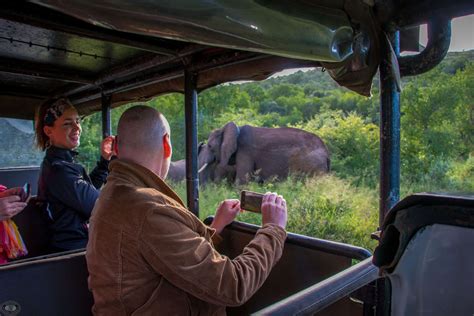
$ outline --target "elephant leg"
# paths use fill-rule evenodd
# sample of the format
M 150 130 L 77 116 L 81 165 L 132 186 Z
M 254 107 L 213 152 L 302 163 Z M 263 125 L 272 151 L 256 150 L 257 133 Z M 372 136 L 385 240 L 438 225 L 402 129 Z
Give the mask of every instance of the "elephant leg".
M 221 181 L 227 177 L 227 171 L 226 167 L 219 166 L 215 169 L 214 174 L 214 179 L 216 182 L 220 182 Z
M 250 156 L 243 153 L 238 152 L 237 154 L 236 161 L 236 177 L 235 182 L 237 185 L 249 183 L 248 182 L 254 170 L 254 159 Z

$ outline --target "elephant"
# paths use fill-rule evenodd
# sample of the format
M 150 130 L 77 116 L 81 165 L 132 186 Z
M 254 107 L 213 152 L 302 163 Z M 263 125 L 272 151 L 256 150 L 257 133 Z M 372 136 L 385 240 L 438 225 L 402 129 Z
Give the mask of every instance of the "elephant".
M 186 162 L 185 158 L 177 161 L 171 161 L 170 163 L 170 167 L 168 172 L 167 179 L 177 182 L 184 180 L 186 176 Z
M 238 184 L 246 184 L 255 174 L 259 183 L 271 178 L 283 179 L 290 174 L 317 175 L 326 173 L 330 171 L 330 154 L 324 142 L 317 135 L 295 128 L 269 128 L 246 125 L 239 127 L 233 122 L 229 122 L 222 128 L 213 131 L 209 136 L 207 144 L 203 145 L 199 156 L 200 160 L 208 165 L 207 169 L 213 180 L 232 179 Z
M 217 162 L 216 157 L 211 148 L 207 143 L 203 145 L 199 154 L 199 159 L 202 163 L 203 167 L 200 169 L 200 177 L 203 183 L 210 182 L 219 182 L 225 180 L 230 183 L 233 183 L 235 180 L 236 171 L 235 160 L 235 154 L 231 159 L 227 165 L 220 166 Z
M 170 167 L 168 172 L 167 179 L 171 180 L 175 182 L 179 182 L 185 180 L 186 176 L 186 162 L 185 158 L 180 160 L 170 162 Z M 200 183 L 203 184 L 208 180 L 209 176 L 209 172 L 202 173 L 206 169 L 207 165 L 200 154 L 201 151 L 204 146 L 204 143 L 200 143 L 198 147 L 198 166 L 199 170 L 198 171 Z

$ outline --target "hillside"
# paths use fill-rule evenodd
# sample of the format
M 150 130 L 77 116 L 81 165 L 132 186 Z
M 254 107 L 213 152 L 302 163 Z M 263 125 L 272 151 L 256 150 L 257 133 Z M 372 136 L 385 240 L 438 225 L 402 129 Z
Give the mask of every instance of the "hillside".
M 198 118 L 199 140 L 204 142 L 212 130 L 220 127 L 231 120 L 240 125 L 246 124 L 271 127 L 282 126 L 296 126 L 315 133 L 324 139 L 331 150 L 334 171 L 341 176 L 354 178 L 357 183 L 376 183 L 378 171 L 378 148 L 379 102 L 377 76 L 374 80 L 373 96 L 368 99 L 345 89 L 339 88 L 330 77 L 319 69 L 300 71 L 290 75 L 273 78 L 264 81 L 239 84 L 226 84 L 203 91 L 199 96 Z M 402 171 L 406 178 L 415 181 L 425 178 L 437 179 L 443 183 L 447 177 L 461 177 L 465 173 L 470 177 L 474 139 L 473 105 L 474 95 L 474 51 L 450 53 L 441 64 L 429 72 L 420 76 L 404 78 L 401 98 L 402 122 Z M 154 99 L 148 103 L 164 113 L 171 124 L 174 160 L 184 159 L 184 115 L 183 96 L 179 94 L 169 94 Z M 81 146 L 83 161 L 92 167 L 98 156 L 97 146 L 100 136 L 100 119 L 97 113 L 84 121 L 85 136 Z M 113 127 L 117 123 L 119 115 L 128 107 L 122 107 L 113 111 Z

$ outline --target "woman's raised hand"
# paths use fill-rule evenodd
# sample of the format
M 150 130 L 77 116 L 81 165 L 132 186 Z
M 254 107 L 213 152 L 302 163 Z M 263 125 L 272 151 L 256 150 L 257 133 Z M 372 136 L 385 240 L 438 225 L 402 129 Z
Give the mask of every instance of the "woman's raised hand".
M 104 159 L 109 160 L 110 160 L 112 156 L 116 155 L 116 154 L 113 149 L 113 144 L 115 140 L 115 136 L 109 136 L 105 138 L 104 138 L 101 144 L 101 155 Z

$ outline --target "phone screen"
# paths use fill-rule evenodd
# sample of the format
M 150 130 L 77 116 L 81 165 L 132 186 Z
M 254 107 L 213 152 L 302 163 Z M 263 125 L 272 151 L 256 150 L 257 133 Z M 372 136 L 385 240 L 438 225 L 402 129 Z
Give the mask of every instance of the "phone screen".
M 242 191 L 241 192 L 241 208 L 245 210 L 253 212 L 260 213 L 261 211 L 262 200 L 264 195 L 260 193 L 244 190 Z
M 29 198 L 31 194 L 31 185 L 29 183 L 25 183 L 23 187 L 22 197 L 22 201 L 27 201 Z

